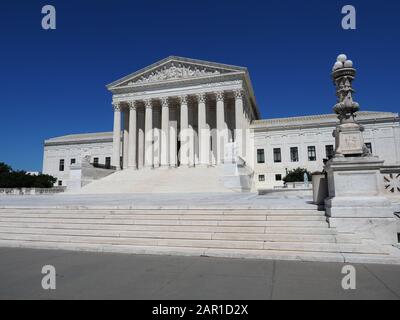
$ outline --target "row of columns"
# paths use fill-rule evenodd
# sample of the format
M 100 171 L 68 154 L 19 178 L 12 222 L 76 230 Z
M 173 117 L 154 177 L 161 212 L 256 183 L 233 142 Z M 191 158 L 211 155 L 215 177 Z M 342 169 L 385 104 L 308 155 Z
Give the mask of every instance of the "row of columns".
M 138 168 L 137 158 L 138 150 L 141 146 L 136 145 L 138 140 L 137 133 L 142 134 L 138 129 L 138 114 L 137 110 L 139 101 L 129 101 L 125 102 L 114 102 L 114 111 L 113 150 L 112 164 L 118 171 L 121 167 L 120 159 L 121 153 L 121 114 L 123 105 L 129 107 L 129 116 L 124 118 L 124 129 L 123 150 L 124 168 Z M 173 166 L 177 165 L 176 161 L 173 159 L 177 151 L 175 146 L 169 143 L 176 137 L 169 137 L 174 132 L 170 130 L 170 114 L 169 106 L 171 97 L 156 98 L 161 101 L 160 165 L 164 167 Z M 189 112 L 188 95 L 182 95 L 178 97 L 180 104 L 180 138 L 181 142 L 180 157 L 180 166 L 190 166 L 190 154 L 194 153 L 193 146 L 194 137 L 193 130 L 189 126 Z M 211 149 L 210 140 L 210 132 L 207 127 L 207 114 L 206 109 L 207 93 L 201 93 L 196 95 L 198 106 L 199 164 L 207 166 L 211 165 L 210 160 L 210 153 Z M 228 130 L 226 125 L 225 112 L 225 91 L 219 91 L 214 93 L 216 100 L 216 120 L 217 142 L 216 163 L 220 164 L 224 162 L 224 145 L 228 140 Z M 144 122 L 144 137 L 138 137 L 144 139 L 144 166 L 147 168 L 154 168 L 154 141 L 155 131 L 153 127 L 153 99 L 147 99 L 143 101 L 145 109 Z M 234 90 L 235 104 L 235 139 L 238 149 L 242 150 L 242 133 L 244 117 L 244 111 L 243 90 Z

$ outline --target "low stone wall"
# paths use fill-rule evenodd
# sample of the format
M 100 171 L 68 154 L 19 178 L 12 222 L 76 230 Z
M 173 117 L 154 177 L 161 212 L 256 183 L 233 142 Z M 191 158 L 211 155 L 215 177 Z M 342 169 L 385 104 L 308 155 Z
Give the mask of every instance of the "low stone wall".
M 53 194 L 62 193 L 67 189 L 64 187 L 54 187 L 52 188 L 19 188 L 21 189 L 15 188 L 0 188 L 0 195 L 36 195 Z
M 310 181 L 307 186 L 304 182 L 288 182 L 282 187 L 274 187 L 274 189 L 295 189 L 308 190 L 312 190 L 312 182 Z
M 99 180 L 108 176 L 116 172 L 115 170 L 95 167 L 91 164 L 86 162 L 81 163 L 83 164 L 78 164 L 70 166 L 70 178 L 67 184 L 67 192 L 74 192 L 78 191 L 83 187 L 89 184 L 94 181 Z

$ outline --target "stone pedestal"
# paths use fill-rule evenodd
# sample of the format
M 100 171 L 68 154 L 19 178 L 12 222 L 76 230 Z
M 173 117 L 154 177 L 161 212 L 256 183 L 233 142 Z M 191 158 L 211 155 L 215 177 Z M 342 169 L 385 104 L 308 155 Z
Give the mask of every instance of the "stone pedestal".
M 383 195 L 383 183 L 380 172 L 383 162 L 376 157 L 336 157 L 327 162 L 325 167 L 328 177 L 328 186 L 329 196 L 325 202 L 326 212 L 329 220 L 330 226 L 337 229 L 338 233 L 356 233 L 361 239 L 372 240 L 382 244 L 393 244 L 397 243 L 396 225 L 392 208 L 390 201 Z
M 336 142 L 336 150 L 335 152 L 336 156 L 345 156 L 362 155 L 364 152 L 364 141 L 363 137 L 362 132 L 364 128 L 358 124 L 354 122 L 348 123 L 343 123 L 337 126 L 337 127 L 333 134 L 335 138 Z

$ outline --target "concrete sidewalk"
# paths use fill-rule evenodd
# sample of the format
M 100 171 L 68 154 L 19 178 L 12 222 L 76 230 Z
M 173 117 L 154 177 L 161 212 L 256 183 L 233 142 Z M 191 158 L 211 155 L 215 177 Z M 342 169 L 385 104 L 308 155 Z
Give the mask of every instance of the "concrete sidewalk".
M 164 299 L 168 300 L 191 299 L 226 299 L 230 300 L 243 299 L 400 299 L 400 266 L 378 265 L 355 265 L 357 272 L 357 289 L 353 291 L 344 291 L 341 286 L 343 276 L 341 272 L 343 265 L 338 263 L 328 263 L 223 259 L 192 257 L 152 256 L 37 250 L 0 248 L 0 299 Z M 42 277 L 41 270 L 44 265 L 53 265 L 57 271 L 57 289 L 51 292 L 43 290 L 41 286 Z

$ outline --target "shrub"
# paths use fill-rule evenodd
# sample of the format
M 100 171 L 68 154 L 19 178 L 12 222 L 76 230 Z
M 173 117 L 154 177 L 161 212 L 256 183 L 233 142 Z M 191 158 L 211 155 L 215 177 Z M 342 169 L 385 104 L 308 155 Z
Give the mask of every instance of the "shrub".
M 301 168 L 296 168 L 298 169 L 291 170 L 287 173 L 286 177 L 283 178 L 283 181 L 287 183 L 288 182 L 304 182 L 304 173 L 307 173 L 308 179 L 310 182 L 311 180 L 311 173 L 306 170 L 307 169 Z

